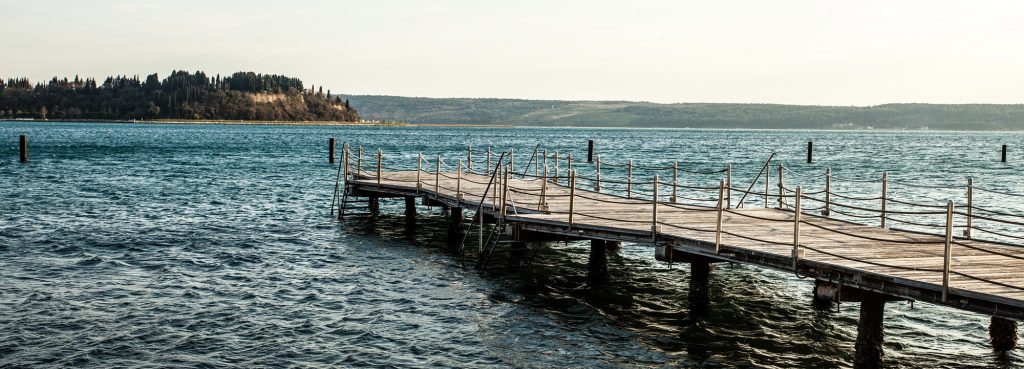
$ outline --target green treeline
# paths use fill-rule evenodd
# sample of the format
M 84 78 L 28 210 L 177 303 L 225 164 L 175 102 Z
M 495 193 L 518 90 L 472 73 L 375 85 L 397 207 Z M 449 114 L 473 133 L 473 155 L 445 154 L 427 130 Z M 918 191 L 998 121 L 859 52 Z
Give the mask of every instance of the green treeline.
M 211 78 L 203 72 L 174 71 L 162 80 L 155 73 L 142 80 L 137 76 L 124 76 L 108 77 L 101 83 L 92 78 L 80 79 L 77 75 L 72 79 L 55 77 L 48 82 L 32 84 L 27 78 L 11 78 L 0 81 L 0 118 L 73 119 L 185 119 L 208 120 L 341 121 L 358 121 L 359 116 L 346 99 L 329 91 L 325 94 L 322 87 L 305 89 L 301 80 L 287 76 L 238 72 L 222 78 L 219 74 Z
M 528 126 L 650 127 L 697 128 L 810 129 L 901 129 L 916 130 L 925 128 L 935 130 L 1024 130 L 1024 104 L 888 104 L 873 106 L 822 106 L 767 104 L 697 103 L 662 104 L 645 102 L 613 101 L 573 101 L 473 98 L 429 98 L 386 96 L 349 95 L 352 103 L 360 107 L 363 120 L 391 120 L 425 124 L 504 124 Z

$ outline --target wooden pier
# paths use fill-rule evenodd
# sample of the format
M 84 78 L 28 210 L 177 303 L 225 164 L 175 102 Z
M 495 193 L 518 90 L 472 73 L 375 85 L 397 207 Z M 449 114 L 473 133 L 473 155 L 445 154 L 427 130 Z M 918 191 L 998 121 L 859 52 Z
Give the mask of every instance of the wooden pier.
M 659 261 L 692 264 L 690 302 L 701 308 L 709 303 L 709 263 L 736 262 L 790 272 L 815 281 L 814 298 L 829 305 L 840 300 L 862 302 L 855 361 L 861 368 L 881 365 L 882 311 L 885 301 L 910 300 L 946 306 L 993 316 L 990 332 L 995 350 L 1006 350 L 1016 346 L 1016 321 L 1024 319 L 1024 247 L 1005 242 L 1021 232 L 1005 229 L 1024 225 L 1024 216 L 976 204 L 974 192 L 987 191 L 968 181 L 962 203 L 917 204 L 889 196 L 887 175 L 880 180 L 881 193 L 877 196 L 855 196 L 832 191 L 832 171 L 824 173 L 824 188 L 805 192 L 801 186 L 787 186 L 783 180 L 785 169 L 779 165 L 775 184 L 766 175 L 772 171 L 771 158 L 761 169 L 765 184 L 753 190 L 761 175 L 747 186 L 733 186 L 731 165 L 700 171 L 682 170 L 677 163 L 649 170 L 667 175 L 634 178 L 635 163 L 602 163 L 600 157 L 588 167 L 593 176 L 578 176 L 569 156 L 562 157 L 535 150 L 527 165 L 519 168 L 508 153 L 494 154 L 474 163 L 471 152 L 452 163 L 438 157 L 427 160 L 421 155 L 407 162 L 389 163 L 378 149 L 372 156 L 345 146 L 341 165 L 334 209 L 341 219 L 358 211 L 375 215 L 380 197 L 405 197 L 408 215 L 415 216 L 415 199 L 451 209 L 463 252 L 473 255 L 478 267 L 528 264 L 537 253 L 527 243 L 559 240 L 592 240 L 591 264 L 603 264 L 606 242 L 649 242 Z M 680 173 L 690 177 L 703 175 L 720 178 L 714 186 L 680 183 Z M 917 230 L 894 229 L 896 222 L 919 226 Z M 462 223 L 463 209 L 473 212 L 467 228 Z M 607 265 L 591 265 L 591 274 L 601 274 Z M 976 236 L 982 232 L 996 236 L 986 241 Z M 609 177 L 609 166 L 623 169 Z M 941 221 L 927 224 L 928 217 Z

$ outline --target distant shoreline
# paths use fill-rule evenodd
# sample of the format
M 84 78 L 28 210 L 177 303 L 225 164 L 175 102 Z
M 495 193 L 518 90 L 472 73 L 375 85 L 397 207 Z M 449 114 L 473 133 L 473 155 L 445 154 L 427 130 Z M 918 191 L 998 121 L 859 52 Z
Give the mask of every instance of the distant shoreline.
M 7 122 L 62 123 L 104 123 L 127 124 L 175 124 L 186 125 L 190 124 L 203 125 L 276 125 L 285 126 L 289 125 L 294 126 L 411 126 L 413 124 L 397 122 L 356 122 L 334 121 L 261 121 L 239 120 L 195 120 L 173 119 L 141 120 L 97 119 L 49 119 L 45 120 L 37 119 L 0 119 L 0 121 Z

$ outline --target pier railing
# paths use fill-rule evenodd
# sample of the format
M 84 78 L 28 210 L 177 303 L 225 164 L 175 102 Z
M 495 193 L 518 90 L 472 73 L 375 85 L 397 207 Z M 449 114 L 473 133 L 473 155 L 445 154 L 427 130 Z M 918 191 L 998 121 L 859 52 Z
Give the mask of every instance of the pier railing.
M 447 191 L 463 202 L 463 181 L 487 187 L 478 206 L 487 206 L 501 216 L 527 209 L 543 213 L 565 215 L 570 229 L 581 218 L 650 225 L 652 240 L 656 242 L 661 228 L 672 228 L 715 235 L 715 254 L 721 245 L 723 235 L 765 243 L 792 247 L 793 269 L 797 271 L 806 250 L 846 260 L 895 269 L 942 273 L 944 301 L 948 295 L 950 274 L 1024 291 L 1024 287 L 1006 284 L 956 270 L 952 262 L 952 245 L 990 254 L 1024 260 L 1021 255 L 988 249 L 983 245 L 1022 246 L 1016 243 L 1024 239 L 1024 212 L 1006 208 L 1004 202 L 1019 199 L 1024 203 L 1024 194 L 978 186 L 969 177 L 963 186 L 924 184 L 890 179 L 887 172 L 875 179 L 836 177 L 830 168 L 818 174 L 798 172 L 778 163 L 776 179 L 770 179 L 771 158 L 764 166 L 764 191 L 754 190 L 756 180 L 747 188 L 734 187 L 732 164 L 710 168 L 685 166 L 674 160 L 671 165 L 645 165 L 632 160 L 603 161 L 598 154 L 594 163 L 586 165 L 591 175 L 580 175 L 570 154 L 561 154 L 536 147 L 526 167 L 517 171 L 512 150 L 495 153 L 488 147 L 484 155 L 484 172 L 475 171 L 472 150 L 467 148 L 466 158 L 445 160 L 440 154 L 430 159 L 419 153 L 411 162 L 390 162 L 379 148 L 370 159 L 360 146 L 353 151 L 346 143 L 343 150 L 344 179 L 376 180 L 378 187 L 383 181 L 413 183 L 418 192 L 427 187 L 435 197 Z M 849 257 L 801 242 L 801 227 L 810 227 L 863 240 L 896 244 L 934 245 L 942 249 L 943 263 L 941 268 L 911 267 Z M 792 242 L 758 238 L 730 230 L 729 224 L 724 224 L 724 214 L 763 221 L 793 223 Z M 579 199 L 611 205 L 649 205 L 651 215 L 648 219 L 588 213 L 575 206 Z M 716 212 L 716 228 L 699 228 L 659 220 L 659 208 L 698 212 Z M 852 224 L 911 232 L 925 237 L 908 238 L 856 233 L 812 221 L 806 217 L 832 219 Z M 744 204 L 791 212 L 793 216 L 782 219 L 762 215 Z M 557 210 L 549 206 L 548 199 L 568 199 L 568 209 Z M 536 205 L 514 201 L 517 196 L 538 198 Z M 388 174 L 415 170 L 415 180 Z M 895 196 L 894 192 L 925 196 L 924 201 Z M 568 188 L 568 193 L 551 193 L 550 184 Z M 734 193 L 748 200 L 733 204 Z M 945 201 L 935 198 L 952 193 Z M 539 181 L 539 186 L 527 185 Z

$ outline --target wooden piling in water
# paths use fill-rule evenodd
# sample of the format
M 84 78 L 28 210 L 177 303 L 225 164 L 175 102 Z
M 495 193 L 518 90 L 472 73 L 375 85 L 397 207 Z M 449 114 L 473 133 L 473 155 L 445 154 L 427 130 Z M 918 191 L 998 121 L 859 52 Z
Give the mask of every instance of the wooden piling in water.
M 590 249 L 588 263 L 588 277 L 593 281 L 597 281 L 607 277 L 608 268 L 607 255 L 608 247 L 605 240 L 592 239 Z
M 19 136 L 20 158 L 20 162 L 24 163 L 28 162 L 28 151 L 27 136 L 23 134 Z
M 594 141 L 592 140 L 588 140 L 588 148 L 587 161 L 588 163 L 592 163 L 594 158 Z
M 691 309 L 699 312 L 705 310 L 711 301 L 711 293 L 709 284 L 710 278 L 711 264 L 706 258 L 698 257 L 690 262 L 690 268 L 691 270 L 689 284 L 688 299 Z
M 885 295 L 865 290 L 861 304 L 855 347 L 854 368 L 880 368 L 882 364 L 884 335 L 883 319 L 884 315 Z
M 334 137 L 330 137 L 328 141 L 329 161 L 331 164 L 335 163 L 335 148 L 336 146 Z
M 1005 144 L 1003 144 L 1001 148 L 1001 162 L 1003 162 L 1003 163 L 1007 162 L 1007 145 Z
M 994 351 L 1001 352 L 1012 350 L 1016 347 L 1018 339 L 1018 323 L 1015 321 L 994 316 L 992 316 L 989 328 L 990 342 Z
M 808 141 L 807 150 L 807 163 L 812 163 L 813 155 L 813 141 Z

